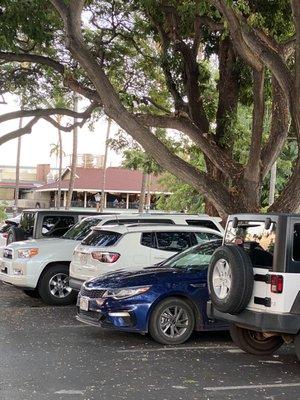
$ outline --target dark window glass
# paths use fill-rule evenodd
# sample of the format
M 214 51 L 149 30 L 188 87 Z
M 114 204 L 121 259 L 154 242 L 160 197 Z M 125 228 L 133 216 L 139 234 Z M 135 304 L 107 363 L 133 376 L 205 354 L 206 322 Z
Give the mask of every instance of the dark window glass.
M 191 237 L 189 232 L 156 232 L 157 249 L 162 250 L 168 251 L 177 252 L 184 250 L 191 246 Z
M 216 249 L 222 245 L 222 240 L 217 240 L 198 246 L 194 247 L 183 252 L 169 259 L 160 265 L 162 267 L 166 266 L 172 268 L 193 269 L 202 270 L 207 269 L 209 263 L 212 255 Z
M 193 233 L 195 234 L 197 241 L 198 244 L 205 243 L 203 242 L 214 240 L 220 239 L 220 235 L 219 237 L 218 235 L 206 232 L 197 232 Z
M 266 268 L 272 268 L 273 262 L 273 257 L 276 234 L 276 224 L 272 223 L 269 229 L 265 229 L 265 223 L 260 221 L 238 221 L 238 226 L 235 228 L 232 227 L 232 222 L 230 221 L 227 228 L 225 239 L 225 243 L 235 244 L 242 247 L 249 255 L 254 266 Z
M 83 245 L 95 246 L 100 247 L 106 247 L 114 245 L 122 235 L 120 233 L 108 231 L 102 231 L 94 229 L 91 233 L 86 236 L 82 242 Z
M 74 224 L 75 223 L 74 216 L 68 216 L 53 215 L 49 216 L 45 216 L 43 217 L 42 226 L 42 236 L 47 237 L 60 237 L 64 235 Z
M 219 228 L 215 225 L 213 221 L 207 220 L 186 220 L 187 224 L 190 225 L 197 226 L 201 226 L 203 227 L 212 229 L 220 231 L 219 230 Z
M 146 233 L 142 233 L 141 242 L 142 245 L 148 247 L 154 247 L 153 238 L 153 233 L 151 232 L 144 232 Z
M 146 219 L 139 219 L 138 223 L 159 224 L 175 224 L 173 220 L 165 219 L 150 219 L 144 218 Z
M 102 219 L 96 218 L 87 218 L 89 219 L 84 219 L 79 222 L 76 224 L 63 235 L 63 238 L 74 240 L 83 240 L 85 236 L 89 233 L 92 227 L 100 223 Z
M 296 261 L 300 261 L 300 224 L 295 224 L 294 226 L 294 230 L 293 247 L 293 259 Z
M 138 223 L 138 220 L 136 219 L 127 219 L 121 220 L 113 219 L 115 220 L 110 220 L 105 222 L 103 225 L 121 225 L 130 224 L 134 224 Z
M 35 218 L 36 212 L 23 212 L 21 216 L 20 222 L 20 226 L 24 232 L 27 237 L 29 237 L 33 236 L 34 225 L 35 223 Z

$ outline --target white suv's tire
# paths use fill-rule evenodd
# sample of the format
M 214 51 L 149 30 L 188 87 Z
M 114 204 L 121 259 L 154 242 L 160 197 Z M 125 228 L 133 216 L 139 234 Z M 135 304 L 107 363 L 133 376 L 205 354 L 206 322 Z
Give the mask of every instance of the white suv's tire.
M 38 291 L 41 298 L 46 304 L 53 305 L 66 305 L 74 303 L 77 297 L 77 293 L 69 287 L 69 267 L 65 265 L 61 264 L 54 264 L 42 274 L 38 286 Z
M 233 324 L 230 328 L 230 334 L 233 341 L 238 347 L 247 353 L 260 356 L 269 355 L 273 353 L 283 345 L 283 340 L 281 336 L 264 337 L 262 332 L 258 332 L 240 327 Z
M 215 308 L 221 312 L 233 314 L 239 314 L 245 309 L 249 302 L 252 294 L 254 281 L 253 272 L 253 266 L 247 253 L 241 248 L 235 245 L 226 245 L 218 248 L 214 253 L 211 259 L 208 272 L 208 285 L 212 302 Z

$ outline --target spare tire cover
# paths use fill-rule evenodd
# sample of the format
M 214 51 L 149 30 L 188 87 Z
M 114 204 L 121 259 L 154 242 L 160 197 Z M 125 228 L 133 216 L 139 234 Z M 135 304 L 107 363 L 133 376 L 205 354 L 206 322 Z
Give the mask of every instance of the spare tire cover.
M 241 313 L 246 307 L 250 301 L 253 290 L 254 279 L 253 274 L 253 266 L 247 253 L 240 247 L 236 245 L 225 245 L 218 248 L 214 253 L 211 259 L 208 272 L 208 285 L 212 303 L 216 309 L 224 313 L 237 314 Z

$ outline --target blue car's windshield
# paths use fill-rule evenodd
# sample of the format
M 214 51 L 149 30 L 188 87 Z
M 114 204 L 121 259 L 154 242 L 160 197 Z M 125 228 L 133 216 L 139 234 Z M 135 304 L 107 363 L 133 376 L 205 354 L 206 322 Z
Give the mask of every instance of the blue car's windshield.
M 210 261 L 212 255 L 217 248 L 222 244 L 222 240 L 217 240 L 208 242 L 199 246 L 199 245 L 185 251 L 169 259 L 161 264 L 161 267 L 175 268 L 186 269 L 190 269 L 201 270 L 206 269 Z

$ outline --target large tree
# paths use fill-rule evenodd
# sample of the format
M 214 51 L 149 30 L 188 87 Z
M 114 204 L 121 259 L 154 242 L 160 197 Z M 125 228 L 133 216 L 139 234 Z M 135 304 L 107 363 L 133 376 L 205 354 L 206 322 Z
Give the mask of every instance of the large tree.
M 184 0 L 178 1 L 130 0 L 90 1 L 78 0 L 32 0 L 24 2 L 2 0 L 0 35 L 3 50 L 0 55 L 7 74 L 22 63 L 29 63 L 27 79 L 37 73 L 39 78 L 34 84 L 51 85 L 51 79 L 67 89 L 78 93 L 89 101 L 90 105 L 82 117 L 88 116 L 97 105 L 128 133 L 163 167 L 199 191 L 222 216 L 236 211 L 256 211 L 260 209 L 260 195 L 263 181 L 283 147 L 289 132 L 297 137 L 299 149 L 300 128 L 300 5 L 298 0 L 231 1 L 221 0 L 200 1 Z M 205 171 L 195 167 L 188 157 L 175 154 L 155 133 L 157 127 L 173 129 L 182 132 L 204 155 L 206 166 Z M 300 204 L 300 157 L 298 157 L 289 180 L 273 205 L 272 210 L 297 211 Z M 253 107 L 252 126 L 248 133 L 247 157 L 239 157 L 239 136 L 235 125 L 242 101 L 249 101 Z M 27 110 L 33 118 L 29 123 L 34 123 L 38 115 L 45 114 L 48 120 L 52 110 Z M 265 113 L 271 101 L 271 123 L 267 125 Z M 216 88 L 210 71 L 217 68 L 219 72 Z M 1 143 L 21 133 L 0 138 Z

